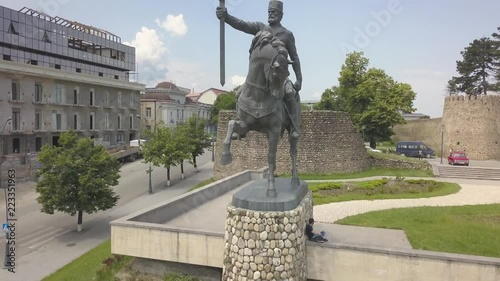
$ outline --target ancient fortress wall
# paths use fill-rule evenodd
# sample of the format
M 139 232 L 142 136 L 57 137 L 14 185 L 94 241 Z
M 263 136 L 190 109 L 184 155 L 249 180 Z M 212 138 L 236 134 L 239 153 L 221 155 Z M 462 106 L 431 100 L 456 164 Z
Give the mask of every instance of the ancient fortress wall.
M 355 128 L 348 114 L 343 112 L 323 111 L 302 112 L 301 133 L 301 138 L 298 145 L 298 168 L 300 173 L 313 173 L 320 174 L 358 171 L 371 167 L 371 162 L 365 148 L 360 135 Z M 217 135 L 217 143 L 214 168 L 214 177 L 221 178 L 249 169 L 259 169 L 268 165 L 267 159 L 268 147 L 267 140 L 264 135 L 256 132 L 250 132 L 245 139 L 232 142 L 231 151 L 233 155 L 233 163 L 224 167 L 220 163 L 222 144 L 226 136 L 228 122 L 235 117 L 235 111 L 222 111 L 219 115 L 219 121 Z M 290 174 L 291 169 L 288 137 L 286 131 L 279 144 L 277 156 L 277 174 Z
M 445 98 L 443 117 L 434 119 L 410 121 L 406 124 L 395 126 L 394 130 L 395 135 L 392 139 L 399 140 L 414 140 L 423 141 L 434 149 L 439 155 L 441 143 L 441 125 L 444 124 L 444 136 L 443 140 L 445 155 L 450 148 L 457 150 L 466 150 L 471 159 L 480 160 L 500 160 L 500 96 L 492 95 L 467 98 L 463 96 L 451 96 Z

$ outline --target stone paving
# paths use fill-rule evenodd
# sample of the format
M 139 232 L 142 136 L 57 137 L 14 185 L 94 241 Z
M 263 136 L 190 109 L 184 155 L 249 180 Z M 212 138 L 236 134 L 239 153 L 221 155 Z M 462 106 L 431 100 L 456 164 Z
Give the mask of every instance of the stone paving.
M 493 204 L 500 203 L 500 181 L 478 181 L 470 180 L 448 179 L 440 178 L 435 180 L 453 182 L 459 183 L 462 188 L 458 193 L 450 195 L 429 198 L 409 199 L 364 200 L 343 202 L 314 206 L 314 217 L 316 221 L 324 223 L 333 223 L 338 220 L 346 217 L 368 212 L 373 211 L 397 208 L 403 208 L 425 206 L 447 206 L 470 205 Z

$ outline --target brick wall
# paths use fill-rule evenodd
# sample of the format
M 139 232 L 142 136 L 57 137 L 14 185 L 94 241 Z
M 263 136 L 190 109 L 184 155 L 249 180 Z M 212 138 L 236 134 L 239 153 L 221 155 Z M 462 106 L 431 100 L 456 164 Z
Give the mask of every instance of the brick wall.
M 298 145 L 298 168 L 300 173 L 315 173 L 319 174 L 351 172 L 363 170 L 372 166 L 360 135 L 354 127 L 347 113 L 328 111 L 310 111 L 302 113 L 301 132 L 301 138 Z M 219 115 L 219 122 L 217 134 L 217 143 L 214 168 L 214 177 L 220 178 L 249 169 L 258 169 L 268 165 L 267 161 L 268 145 L 264 134 L 250 132 L 245 139 L 232 142 L 231 151 L 233 155 L 233 163 L 224 167 L 220 163 L 222 145 L 227 132 L 228 121 L 235 117 L 235 111 L 222 111 Z M 277 156 L 277 174 L 290 174 L 291 167 L 290 162 L 288 136 L 286 132 L 279 144 Z

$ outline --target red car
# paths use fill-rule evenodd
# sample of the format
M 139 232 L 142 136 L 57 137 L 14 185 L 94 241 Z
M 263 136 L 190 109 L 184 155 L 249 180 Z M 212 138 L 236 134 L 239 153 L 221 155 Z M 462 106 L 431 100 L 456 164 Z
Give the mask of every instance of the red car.
M 469 166 L 469 159 L 464 151 L 454 151 L 450 153 L 448 157 L 448 163 L 451 165 L 462 165 Z

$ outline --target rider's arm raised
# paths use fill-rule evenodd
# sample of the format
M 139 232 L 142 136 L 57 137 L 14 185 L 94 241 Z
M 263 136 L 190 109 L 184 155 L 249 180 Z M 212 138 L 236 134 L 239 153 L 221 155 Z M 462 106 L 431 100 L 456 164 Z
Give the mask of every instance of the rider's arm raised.
M 237 18 L 228 14 L 225 18 L 225 22 L 227 23 L 234 28 L 241 31 L 249 34 L 256 35 L 259 31 L 264 30 L 265 26 L 267 26 L 263 23 L 259 22 L 247 22 Z

